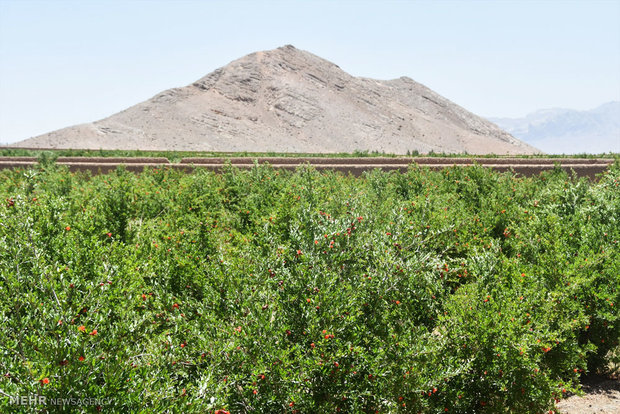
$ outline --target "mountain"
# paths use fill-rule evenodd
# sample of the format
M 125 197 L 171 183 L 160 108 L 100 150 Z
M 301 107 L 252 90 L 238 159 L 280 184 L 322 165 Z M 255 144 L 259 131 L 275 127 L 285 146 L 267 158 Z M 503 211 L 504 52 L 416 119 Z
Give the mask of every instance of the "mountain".
M 581 111 L 566 109 L 550 109 L 540 110 L 530 114 L 523 118 L 488 118 L 493 122 L 514 136 L 548 153 L 593 153 L 620 152 L 620 102 L 609 102 L 591 110 Z
M 350 76 L 335 64 L 289 45 L 274 50 L 252 53 L 212 72 L 188 86 L 167 90 L 146 101 L 99 121 L 65 128 L 19 142 L 16 146 L 45 148 L 177 150 L 281 152 L 352 152 L 356 150 L 381 151 L 404 154 L 409 150 L 423 152 L 520 154 L 535 153 L 536 149 L 516 139 L 488 121 L 469 112 L 407 77 L 385 81 Z

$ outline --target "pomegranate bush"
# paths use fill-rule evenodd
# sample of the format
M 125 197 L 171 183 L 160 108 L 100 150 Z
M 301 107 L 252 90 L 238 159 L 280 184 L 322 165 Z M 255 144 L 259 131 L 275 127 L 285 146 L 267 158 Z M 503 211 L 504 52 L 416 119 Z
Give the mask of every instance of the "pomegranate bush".
M 620 327 L 617 311 L 620 281 L 620 166 L 617 162 L 594 183 L 568 175 L 559 169 L 528 179 L 475 166 L 434 172 L 412 166 L 406 174 L 375 171 L 358 178 L 301 167 L 294 173 L 258 166 L 246 172 L 231 167 L 219 175 L 200 170 L 190 175 L 172 170 L 148 170 L 136 175 L 120 169 L 109 175 L 74 174 L 50 164 L 31 171 L 0 171 L 0 409 L 39 412 L 58 408 L 40 405 L 15 406 L 13 397 L 35 395 L 57 398 L 90 398 L 106 402 L 78 407 L 82 411 L 126 412 L 313 413 L 324 412 L 383 413 L 554 412 L 554 403 L 570 392 L 579 392 L 579 378 L 586 373 L 607 370 L 609 353 L 617 352 Z

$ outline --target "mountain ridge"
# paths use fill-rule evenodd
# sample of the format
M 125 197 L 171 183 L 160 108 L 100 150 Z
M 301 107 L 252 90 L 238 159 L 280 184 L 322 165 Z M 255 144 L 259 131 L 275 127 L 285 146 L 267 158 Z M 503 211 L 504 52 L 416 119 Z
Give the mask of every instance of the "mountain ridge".
M 620 152 L 620 101 L 611 101 L 592 109 L 583 111 L 565 108 L 555 108 L 543 109 L 532 112 L 521 118 L 488 118 L 493 122 L 520 139 L 546 152 L 553 153 L 591 153 Z
M 403 77 L 386 81 L 353 76 L 345 72 L 337 65 L 313 54 L 288 45 L 276 49 L 251 53 L 211 72 L 189 85 L 166 90 L 145 101 L 98 121 L 65 128 L 19 142 L 14 146 L 58 148 L 181 150 L 278 152 L 352 152 L 356 150 L 383 151 L 392 153 L 419 152 L 525 154 L 539 152 L 534 148 L 521 142 L 488 121 L 469 112 L 408 77 Z

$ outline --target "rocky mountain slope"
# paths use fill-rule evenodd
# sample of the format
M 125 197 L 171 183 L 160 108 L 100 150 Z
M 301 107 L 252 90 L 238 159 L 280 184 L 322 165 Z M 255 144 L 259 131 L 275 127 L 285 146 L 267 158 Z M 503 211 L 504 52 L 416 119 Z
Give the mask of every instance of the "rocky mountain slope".
M 620 152 L 620 102 L 609 102 L 591 110 L 585 111 L 580 111 L 569 109 L 548 109 L 536 111 L 522 118 L 491 118 L 489 119 L 513 135 L 548 153 L 593 153 Z
M 216 70 L 188 86 L 167 90 L 148 100 L 102 120 L 62 129 L 22 141 L 16 146 L 51 148 L 235 151 L 322 152 L 351 152 L 357 150 L 381 151 L 404 154 L 408 151 L 483 154 L 530 154 L 538 150 L 516 139 L 488 121 L 469 112 L 407 77 L 386 81 L 353 77 L 334 64 L 312 54 L 289 45 L 274 50 L 253 53 Z

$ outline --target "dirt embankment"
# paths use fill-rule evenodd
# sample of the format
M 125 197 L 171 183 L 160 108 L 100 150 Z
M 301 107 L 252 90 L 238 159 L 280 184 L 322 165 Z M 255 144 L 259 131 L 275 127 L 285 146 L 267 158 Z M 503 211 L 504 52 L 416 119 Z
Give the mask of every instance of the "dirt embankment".
M 268 163 L 275 168 L 294 170 L 301 165 L 309 165 L 318 170 L 331 170 L 358 176 L 364 172 L 378 168 L 387 171 L 397 170 L 404 173 L 412 164 L 436 170 L 451 167 L 455 165 L 461 166 L 477 164 L 500 172 L 511 171 L 524 176 L 536 175 L 545 170 L 553 169 L 557 165 L 569 172 L 573 171 L 578 175 L 592 178 L 606 170 L 613 160 L 608 159 L 582 159 L 568 158 L 532 159 L 510 158 L 452 158 L 430 157 L 408 158 L 370 157 L 347 158 L 295 157 L 277 157 L 185 158 L 178 164 L 171 164 L 167 158 L 129 157 L 60 157 L 55 161 L 60 165 L 65 165 L 72 171 L 89 171 L 93 173 L 108 173 L 123 164 L 128 171 L 139 172 L 148 167 L 167 167 L 190 172 L 197 168 L 203 168 L 218 172 L 230 164 L 240 168 L 251 168 L 256 162 L 260 164 Z M 0 168 L 30 168 L 38 161 L 33 157 L 2 157 L 0 161 Z

